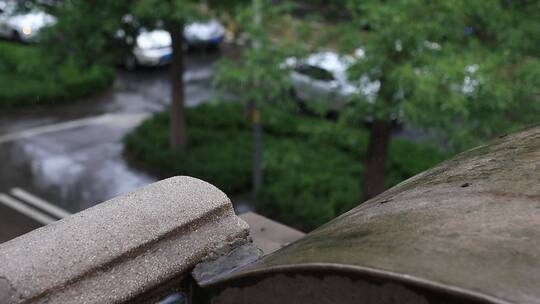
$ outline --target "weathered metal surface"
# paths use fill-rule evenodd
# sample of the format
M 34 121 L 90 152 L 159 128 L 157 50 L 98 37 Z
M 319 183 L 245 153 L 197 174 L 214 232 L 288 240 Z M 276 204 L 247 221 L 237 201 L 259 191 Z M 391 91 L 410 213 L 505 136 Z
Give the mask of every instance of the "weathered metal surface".
M 254 262 L 260 259 L 263 253 L 262 250 L 257 247 L 252 243 L 247 243 L 234 249 L 226 254 L 210 258 L 196 265 L 191 273 L 195 281 L 200 285 L 206 285 L 214 281 L 216 281 L 238 269 Z
M 134 300 L 138 297 L 151 298 L 151 290 L 165 286 L 172 281 L 176 284 L 182 280 L 182 274 L 215 252 L 223 253 L 247 242 L 249 229 L 246 223 L 235 215 L 230 201 L 224 193 L 206 182 L 191 177 L 174 177 L 142 188 L 132 193 L 113 199 L 0 245 L 0 303 L 120 303 Z
M 279 303 L 288 297 L 290 303 L 301 303 L 313 301 L 321 303 L 394 303 L 383 295 L 394 292 L 387 284 L 394 285 L 422 296 L 414 303 L 540 303 L 540 127 L 535 127 L 516 134 L 502 137 L 491 144 L 470 150 L 408 180 L 359 206 L 309 234 L 304 238 L 264 258 L 255 264 L 207 288 L 214 293 L 213 303 Z M 354 281 L 357 285 L 349 285 L 348 280 Z M 344 289 L 338 286 L 357 286 Z

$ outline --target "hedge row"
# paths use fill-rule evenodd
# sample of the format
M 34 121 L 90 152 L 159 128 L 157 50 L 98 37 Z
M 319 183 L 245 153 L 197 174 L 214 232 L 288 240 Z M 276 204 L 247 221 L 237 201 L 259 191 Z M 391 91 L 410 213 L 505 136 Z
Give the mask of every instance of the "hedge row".
M 82 70 L 74 60 L 67 60 L 63 63 L 58 65 L 47 60 L 46 52 L 37 46 L 24 45 L 7 42 L 0 42 L 0 107 L 14 107 L 19 106 L 49 104 L 70 101 L 99 92 L 111 84 L 114 78 L 114 70 L 108 67 L 95 66 Z
M 361 196 L 360 187 L 364 168 L 363 163 L 368 139 L 365 131 L 342 127 L 334 123 L 315 118 L 298 116 L 287 112 L 273 109 L 264 109 L 263 114 L 263 161 L 264 185 L 257 196 L 256 208 L 260 213 L 298 228 L 309 231 L 357 205 Z M 218 103 L 205 105 L 188 110 L 187 119 L 189 147 L 184 151 L 173 152 L 168 146 L 169 122 L 168 113 L 160 113 L 147 120 L 126 137 L 125 142 L 127 151 L 150 167 L 169 175 L 190 175 L 209 181 L 230 195 L 249 191 L 251 172 L 251 131 L 249 121 L 243 114 L 242 106 L 235 103 Z M 433 148 L 395 139 L 391 144 L 386 185 L 391 186 L 443 160 L 444 156 Z

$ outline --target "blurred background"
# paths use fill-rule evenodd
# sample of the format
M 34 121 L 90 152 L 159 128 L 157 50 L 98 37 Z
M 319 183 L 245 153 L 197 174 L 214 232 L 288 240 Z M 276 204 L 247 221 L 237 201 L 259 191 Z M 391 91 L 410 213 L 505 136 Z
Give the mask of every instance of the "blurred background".
M 540 1 L 532 0 L 355 0 L 309 1 L 247 0 L 243 1 L 195 0 L 41 0 L 0 1 L 0 243 L 144 185 L 174 175 L 188 175 L 204 179 L 226 192 L 239 213 L 253 211 L 305 232 L 315 228 L 406 179 L 463 151 L 540 122 Z

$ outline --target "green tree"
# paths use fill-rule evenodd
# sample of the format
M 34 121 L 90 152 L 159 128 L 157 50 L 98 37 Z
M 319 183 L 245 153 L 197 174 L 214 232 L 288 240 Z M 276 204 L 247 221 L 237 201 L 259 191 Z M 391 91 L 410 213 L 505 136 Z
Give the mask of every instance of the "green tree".
M 120 41 L 116 35 L 120 29 L 129 28 L 134 39 L 143 26 L 151 29 L 157 26 L 163 25 L 171 35 L 173 52 L 172 56 L 171 79 L 171 131 L 170 143 L 172 148 L 182 148 L 186 146 L 187 139 L 184 112 L 183 68 L 183 27 L 186 21 L 198 15 L 198 1 L 189 1 L 171 0 L 165 1 L 147 0 L 131 1 L 127 0 L 111 1 L 102 0 L 90 1 L 77 0 L 73 1 L 60 1 L 46 8 L 57 17 L 58 21 L 43 42 L 51 46 L 52 53 L 60 58 L 67 57 L 76 57 L 83 65 L 90 66 L 97 62 L 112 64 L 131 50 L 127 44 L 128 40 Z M 135 15 L 137 20 L 128 24 L 121 22 L 126 15 Z M 41 1 L 36 0 L 36 5 L 40 5 Z
M 138 0 L 133 3 L 133 10 L 136 16 L 140 19 L 142 24 L 151 28 L 162 22 L 164 23 L 166 30 L 170 33 L 172 41 L 171 89 L 171 98 L 170 119 L 171 123 L 170 136 L 170 144 L 173 149 L 185 148 L 187 144 L 186 125 L 184 103 L 184 86 L 183 82 L 184 64 L 184 58 L 183 54 L 184 46 L 183 31 L 186 23 L 206 17 L 210 9 L 217 11 L 229 11 L 235 8 L 239 4 L 245 2 L 241 0 L 231 0 L 227 1 L 209 0 L 205 1 L 195 0 L 169 0 L 165 1 L 157 0 Z
M 371 120 L 371 132 L 366 162 L 363 190 L 364 199 L 369 199 L 384 190 L 385 170 L 393 120 L 428 128 L 448 137 L 450 146 L 462 148 L 486 138 L 538 120 L 540 116 L 540 65 L 538 48 L 540 36 L 540 5 L 539 1 L 475 0 L 452 0 L 445 1 L 411 0 L 381 1 L 377 0 L 348 0 L 348 7 L 353 18 L 349 33 L 356 35 L 363 29 L 369 29 L 360 43 L 367 56 L 352 66 L 349 71 L 349 77 L 354 80 L 364 76 L 380 81 L 380 87 L 374 102 L 370 102 L 362 95 L 357 95 L 353 112 L 356 116 Z M 348 45 L 350 50 L 360 45 Z
M 261 122 L 263 118 L 262 109 L 265 105 L 282 102 L 289 99 L 289 92 L 290 84 L 287 78 L 287 70 L 282 67 L 287 57 L 298 52 L 298 45 L 277 39 L 273 39 L 269 31 L 269 26 L 288 10 L 288 5 L 281 5 L 277 6 L 268 0 L 254 0 L 252 5 L 239 6 L 232 14 L 235 23 L 239 25 L 242 31 L 241 35 L 249 44 L 241 50 L 241 56 L 237 58 L 226 58 L 220 62 L 214 83 L 220 89 L 227 95 L 233 95 L 246 105 L 246 111 L 252 119 L 253 137 L 253 161 L 252 178 L 253 194 L 257 192 L 262 185 L 263 180 L 262 167 L 262 133 Z
M 138 20 L 140 20 L 141 24 L 149 28 L 159 26 L 162 22 L 171 36 L 172 46 L 172 61 L 170 73 L 171 81 L 170 136 L 170 144 L 173 149 L 185 148 L 187 144 L 186 125 L 185 118 L 183 73 L 184 75 L 184 46 L 183 33 L 184 25 L 189 21 L 200 16 L 200 1 L 191 1 L 169 0 L 165 1 L 155 0 L 140 0 L 134 2 L 133 10 Z
M 31 0 L 18 2 L 21 9 L 27 9 L 31 7 L 39 6 L 57 18 L 57 23 L 43 33 L 39 43 L 47 50 L 49 58 L 59 64 L 71 59 L 75 61 L 84 68 L 90 68 L 93 64 L 110 65 L 114 64 L 114 58 L 121 55 L 122 49 L 116 48 L 117 42 L 115 36 L 116 31 L 122 27 L 121 17 L 129 11 L 130 1 L 108 1 L 104 0 L 86 1 L 79 0 L 67 1 L 50 1 Z
M 203 18 L 209 13 L 208 7 L 221 11 L 225 11 L 244 1 L 229 1 L 169 0 L 164 1 L 154 0 L 117 0 L 113 1 L 101 0 L 85 1 L 81 0 L 44 2 L 39 0 L 33 0 L 31 4 L 44 6 L 50 12 L 57 17 L 58 22 L 49 32 L 43 41 L 51 51 L 54 56 L 63 60 L 74 57 L 84 66 L 89 67 L 96 63 L 113 65 L 130 52 L 131 48 L 126 39 L 122 41 L 118 39 L 117 33 L 121 29 L 135 40 L 136 36 L 142 28 L 151 29 L 158 27 L 163 27 L 170 33 L 172 40 L 171 93 L 171 121 L 170 144 L 173 149 L 184 148 L 187 144 L 186 127 L 184 109 L 184 87 L 183 83 L 184 61 L 183 52 L 184 48 L 183 29 L 186 23 Z M 136 21 L 127 24 L 121 20 L 127 15 L 134 16 Z M 20 3 L 23 9 L 31 2 Z

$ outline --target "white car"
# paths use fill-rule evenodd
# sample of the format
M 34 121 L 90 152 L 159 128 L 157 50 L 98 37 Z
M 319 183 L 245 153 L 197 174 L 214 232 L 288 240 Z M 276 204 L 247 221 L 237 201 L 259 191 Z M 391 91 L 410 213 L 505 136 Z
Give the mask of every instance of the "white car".
M 33 40 L 41 29 L 45 27 L 54 25 L 56 22 L 56 18 L 44 12 L 36 10 L 31 10 L 27 12 L 16 12 L 16 5 L 14 2 L 0 1 L 0 37 L 18 41 L 29 42 Z
M 134 69 L 137 65 L 144 66 L 161 66 L 170 63 L 172 56 L 172 41 L 169 32 L 163 30 L 143 31 L 137 36 L 134 46 L 132 56 L 128 56 L 126 59 L 125 66 L 129 69 Z
M 312 54 L 304 59 L 288 58 L 284 66 L 291 68 L 290 77 L 293 88 L 293 92 L 296 98 L 305 103 L 308 107 L 315 103 L 331 111 L 339 111 L 349 102 L 354 94 L 363 94 L 368 102 L 374 102 L 381 83 L 378 80 L 372 81 L 366 75 L 355 81 L 350 80 L 347 75 L 348 68 L 357 60 L 361 60 L 364 56 L 363 49 L 358 49 L 353 56 L 344 56 L 332 51 L 321 52 Z
M 172 40 L 168 31 L 158 29 L 150 31 L 144 30 L 137 36 L 132 56 L 128 56 L 125 61 L 125 65 L 129 70 L 137 66 L 160 66 L 170 63 L 172 56 Z M 217 20 L 213 20 L 206 22 L 197 22 L 187 25 L 184 29 L 184 38 L 188 46 L 219 46 L 225 35 L 225 28 Z M 123 37 L 123 33 L 116 33 L 119 38 Z

